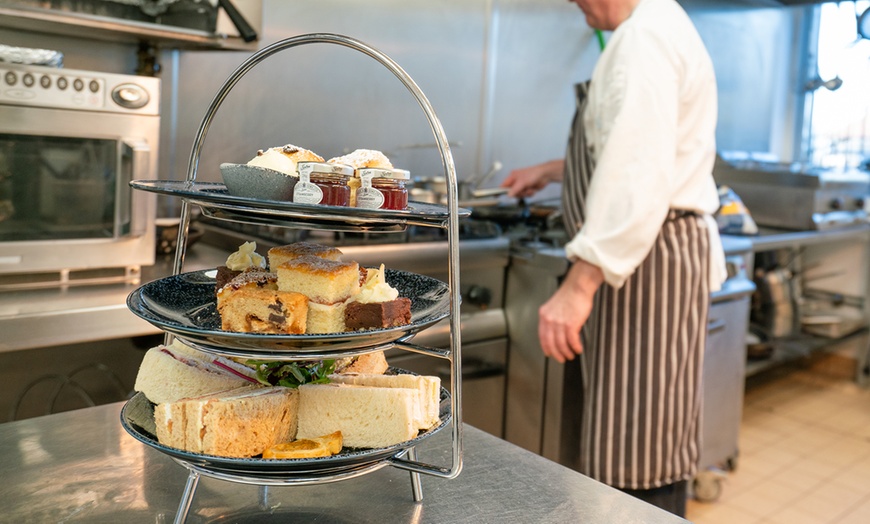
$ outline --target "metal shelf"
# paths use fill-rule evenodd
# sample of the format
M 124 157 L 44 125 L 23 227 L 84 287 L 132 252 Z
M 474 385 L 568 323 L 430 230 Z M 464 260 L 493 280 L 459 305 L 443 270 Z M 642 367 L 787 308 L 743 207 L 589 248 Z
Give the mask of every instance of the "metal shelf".
M 2 6 L 0 10 L 0 27 L 22 31 L 86 38 L 95 40 L 136 43 L 142 41 L 154 42 L 167 47 L 192 50 L 239 50 L 254 51 L 257 47 L 257 41 L 246 43 L 239 37 L 221 33 L 214 33 L 178 27 L 78 13 L 31 8 Z
M 839 338 L 826 338 L 804 333 L 797 336 L 772 340 L 774 349 L 771 357 L 763 360 L 747 360 L 745 375 L 749 377 L 788 363 L 810 356 L 819 351 L 830 350 L 841 344 L 849 342 L 862 336 L 867 336 L 868 328 L 864 328 Z

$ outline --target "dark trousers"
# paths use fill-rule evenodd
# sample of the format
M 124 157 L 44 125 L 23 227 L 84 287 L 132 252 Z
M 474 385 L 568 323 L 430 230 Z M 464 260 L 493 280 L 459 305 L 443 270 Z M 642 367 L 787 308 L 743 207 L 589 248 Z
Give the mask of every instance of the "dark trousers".
M 681 481 L 676 483 L 667 485 L 657 488 L 645 490 L 621 489 L 620 490 L 641 500 L 670 512 L 678 516 L 685 518 L 686 510 L 686 504 L 688 492 L 688 481 Z

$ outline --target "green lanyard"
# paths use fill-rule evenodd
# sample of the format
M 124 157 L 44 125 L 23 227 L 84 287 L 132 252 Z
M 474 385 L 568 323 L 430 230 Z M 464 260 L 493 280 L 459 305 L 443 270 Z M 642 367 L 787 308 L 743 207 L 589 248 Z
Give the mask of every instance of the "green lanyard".
M 601 30 L 596 29 L 595 32 L 599 45 L 601 51 L 603 51 L 605 47 L 605 41 L 603 33 Z

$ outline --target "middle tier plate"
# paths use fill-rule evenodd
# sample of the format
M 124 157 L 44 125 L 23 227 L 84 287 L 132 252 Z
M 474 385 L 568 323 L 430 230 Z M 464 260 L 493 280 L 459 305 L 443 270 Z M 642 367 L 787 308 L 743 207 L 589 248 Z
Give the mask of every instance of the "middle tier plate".
M 447 317 L 450 312 L 450 293 L 446 283 L 430 277 L 404 271 L 385 269 L 385 280 L 399 292 L 399 296 L 411 298 L 411 323 L 398 327 L 326 334 L 261 334 L 224 331 L 216 308 L 215 287 L 216 269 L 184 273 L 153 281 L 143 285 L 129 295 L 127 301 L 128 308 L 140 318 L 198 348 L 223 355 L 254 358 L 322 358 L 331 353 L 340 353 L 345 355 L 360 354 L 382 348 L 400 340 L 406 340 L 418 332 Z

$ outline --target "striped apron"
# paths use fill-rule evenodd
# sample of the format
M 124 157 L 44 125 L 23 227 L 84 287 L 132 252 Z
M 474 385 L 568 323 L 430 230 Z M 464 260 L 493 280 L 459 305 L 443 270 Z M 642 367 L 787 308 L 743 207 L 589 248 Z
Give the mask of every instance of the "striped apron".
M 581 472 L 611 486 L 628 489 L 650 489 L 692 478 L 697 471 L 700 448 L 701 379 L 709 298 L 709 238 L 703 218 L 691 212 L 671 210 L 648 256 L 620 289 L 604 284 L 597 292 L 592 313 L 583 330 L 584 354 L 580 356 L 584 384 L 580 433 L 579 468 Z M 587 99 L 588 82 L 576 86 L 577 109 L 572 126 L 566 157 L 563 196 L 563 211 L 569 235 L 573 237 L 584 222 L 586 194 L 594 167 L 584 134 L 583 115 Z

